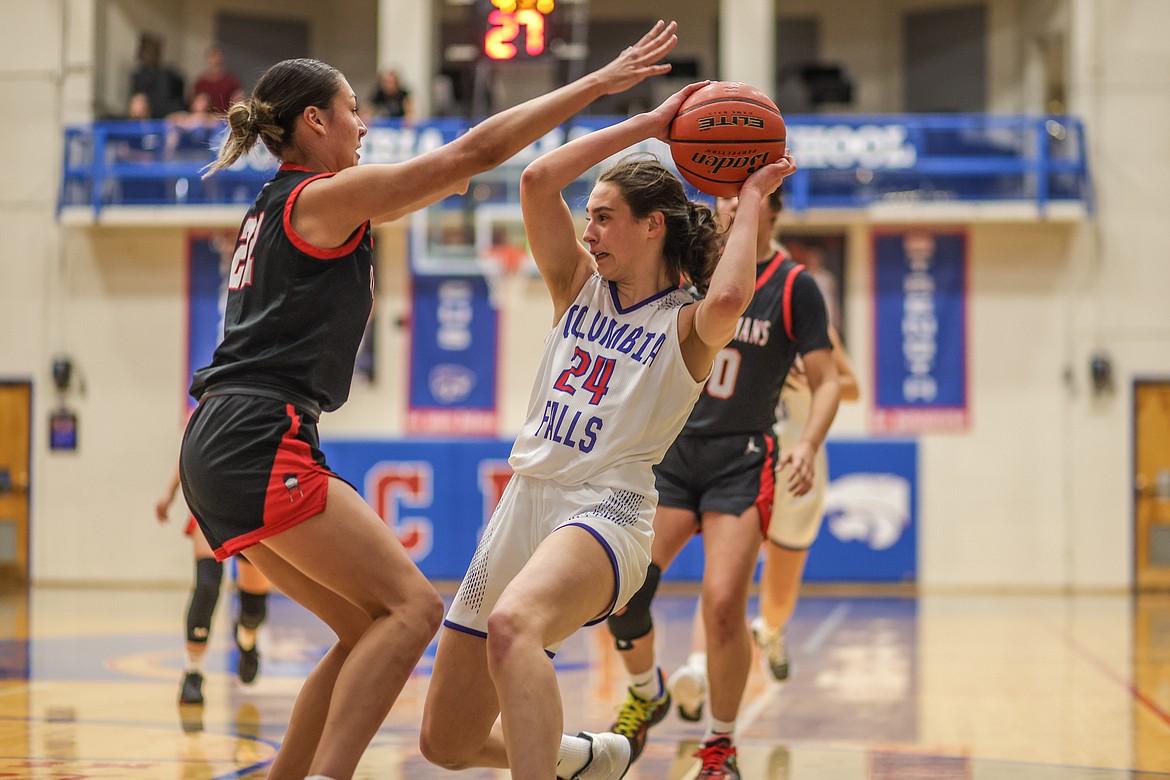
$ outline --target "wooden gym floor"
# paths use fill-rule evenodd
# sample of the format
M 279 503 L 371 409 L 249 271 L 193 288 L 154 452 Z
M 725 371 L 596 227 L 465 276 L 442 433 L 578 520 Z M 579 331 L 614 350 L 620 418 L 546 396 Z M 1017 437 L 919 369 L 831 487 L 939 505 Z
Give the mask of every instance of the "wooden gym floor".
M 789 629 L 794 675 L 785 685 L 770 684 L 755 663 L 739 721 L 740 768 L 745 780 L 839 780 L 909 778 L 952 780 L 1106 780 L 1114 778 L 1170 778 L 1170 596 L 922 596 L 915 598 L 805 595 Z M 187 592 L 181 591 L 39 588 L 0 596 L 0 776 L 71 780 L 87 778 L 214 780 L 263 778 L 281 738 L 295 694 L 308 671 L 330 642 L 321 623 L 282 596 L 271 598 L 269 622 L 261 632 L 262 676 L 250 687 L 234 679 L 234 647 L 228 635 L 236 598 L 226 588 L 217 613 L 208 656 L 204 707 L 177 706 Z M 578 632 L 557 656 L 568 730 L 599 730 L 608 724 L 623 691 L 623 674 L 603 626 Z M 362 761 L 358 778 L 507 778 L 499 771 L 448 772 L 431 767 L 417 752 L 417 731 L 433 645 Z M 648 747 L 627 778 L 691 778 L 698 771 L 690 755 L 702 730 L 672 714 L 651 732 Z M 671 592 L 658 598 L 655 609 L 667 673 L 685 658 L 694 597 Z

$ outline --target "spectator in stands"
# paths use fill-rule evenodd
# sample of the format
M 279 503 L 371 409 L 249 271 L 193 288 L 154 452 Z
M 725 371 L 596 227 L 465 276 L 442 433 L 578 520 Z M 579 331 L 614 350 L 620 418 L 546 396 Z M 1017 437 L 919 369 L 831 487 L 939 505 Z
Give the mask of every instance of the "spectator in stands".
M 137 92 L 131 95 L 127 108 L 126 118 L 130 120 L 147 120 L 151 119 L 151 107 L 149 98 L 145 93 Z
M 197 77 L 192 90 L 192 96 L 188 104 L 193 104 L 201 92 L 209 97 L 210 111 L 217 114 L 225 114 L 232 103 L 243 98 L 239 79 L 227 69 L 223 50 L 217 45 L 212 45 L 205 54 L 205 68 Z M 192 105 L 191 110 L 195 110 Z
M 150 118 L 163 118 L 175 112 L 185 110 L 183 77 L 174 69 L 162 63 L 162 38 L 150 33 L 143 33 L 139 43 L 137 67 L 131 75 L 130 88 L 131 95 L 142 93 L 148 98 L 151 112 Z
M 398 73 L 393 69 L 385 69 L 379 75 L 378 86 L 372 94 L 370 100 L 370 112 L 372 117 L 385 117 L 401 119 L 405 121 L 410 121 L 414 118 L 412 102 L 408 91 L 402 87 Z
M 189 111 L 176 112 L 167 117 L 172 126 L 168 129 L 167 140 L 169 156 L 173 159 L 207 160 L 214 140 L 223 126 L 223 115 L 212 111 L 212 100 L 208 93 L 198 92 L 193 96 Z

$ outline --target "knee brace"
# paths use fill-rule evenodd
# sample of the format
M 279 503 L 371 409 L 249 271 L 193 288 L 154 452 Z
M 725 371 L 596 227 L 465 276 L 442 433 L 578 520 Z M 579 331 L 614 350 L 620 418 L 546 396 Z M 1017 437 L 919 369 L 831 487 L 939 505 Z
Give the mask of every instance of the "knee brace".
M 650 607 L 658 586 L 661 573 L 660 567 L 652 563 L 648 567 L 646 578 L 642 586 L 634 595 L 621 613 L 612 615 L 607 620 L 608 627 L 615 640 L 617 650 L 630 650 L 634 641 L 648 635 L 653 628 L 653 624 Z
M 254 630 L 260 626 L 266 618 L 267 593 L 255 593 L 241 590 L 239 591 L 240 601 L 239 625 L 247 629 Z
M 223 564 L 211 558 L 196 560 L 196 578 L 187 614 L 187 642 L 207 643 L 212 618 L 220 593 Z

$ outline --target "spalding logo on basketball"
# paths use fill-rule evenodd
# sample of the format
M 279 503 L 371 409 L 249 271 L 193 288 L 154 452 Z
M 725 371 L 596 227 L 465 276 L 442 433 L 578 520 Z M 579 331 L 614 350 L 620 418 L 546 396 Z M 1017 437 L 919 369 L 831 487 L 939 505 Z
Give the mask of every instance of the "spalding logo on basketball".
M 754 171 L 766 164 L 778 161 L 783 156 L 786 144 L 786 125 L 774 102 L 758 89 L 740 82 L 714 82 L 692 93 L 680 108 L 671 125 L 669 139 L 672 158 L 682 177 L 702 192 L 719 197 L 736 197 L 743 181 Z

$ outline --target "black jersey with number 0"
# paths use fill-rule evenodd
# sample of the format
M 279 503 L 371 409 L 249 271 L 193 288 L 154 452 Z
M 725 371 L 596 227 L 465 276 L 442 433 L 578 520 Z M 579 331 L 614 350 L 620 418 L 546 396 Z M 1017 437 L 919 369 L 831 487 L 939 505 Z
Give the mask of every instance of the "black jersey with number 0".
M 315 173 L 299 166 L 284 165 L 259 193 L 242 225 L 228 273 L 224 339 L 215 351 L 211 364 L 196 371 L 190 391 L 197 400 L 212 385 L 225 383 L 259 385 L 290 392 L 317 403 L 324 412 L 338 409 L 349 395 L 355 358 L 373 303 L 372 241 L 368 223 L 362 224 L 342 246 L 328 249 L 313 246 L 295 232 L 291 223 L 292 206 L 304 186 L 316 178 L 333 175 Z
M 746 311 L 741 317 L 732 341 L 715 357 L 711 375 L 684 429 L 684 434 L 715 435 L 769 431 L 775 423 L 775 410 L 785 378 L 797 355 L 831 347 L 825 303 L 815 281 L 809 273 L 781 252 L 777 252 L 773 257 L 757 266 L 756 291 Z

